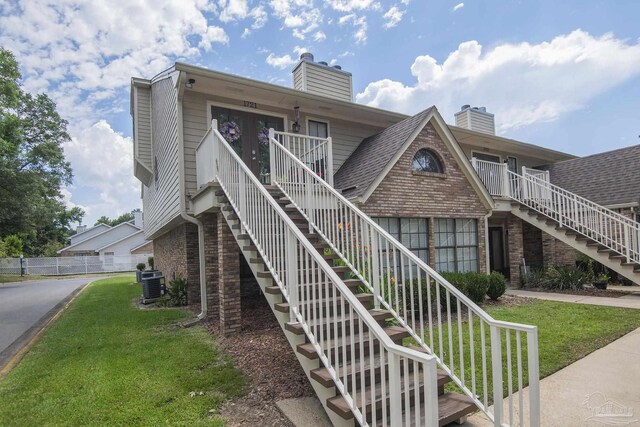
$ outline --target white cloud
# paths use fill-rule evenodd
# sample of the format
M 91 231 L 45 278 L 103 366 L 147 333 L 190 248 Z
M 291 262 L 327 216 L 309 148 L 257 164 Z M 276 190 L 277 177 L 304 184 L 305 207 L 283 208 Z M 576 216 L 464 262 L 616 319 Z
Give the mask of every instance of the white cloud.
M 292 29 L 292 35 L 297 38 L 304 40 L 308 34 L 317 29 L 323 21 L 323 17 L 321 11 L 317 8 L 313 7 L 313 0 L 271 0 L 271 6 L 276 17 L 282 20 L 284 27 Z
M 248 28 L 244 28 L 244 30 L 241 36 L 242 39 L 244 39 L 248 37 L 251 33 L 251 30 Z
M 66 188 L 62 188 L 60 191 L 62 201 L 68 209 L 71 209 L 77 207 L 81 209 L 85 212 L 85 217 L 89 217 L 92 213 L 92 210 L 90 206 L 86 206 L 74 203 L 72 200 L 72 193 Z
M 73 164 L 75 176 L 81 177 L 71 189 L 73 194 L 67 189 L 63 191 L 64 200 L 68 201 L 67 205 L 71 206 L 71 200 L 77 192 L 91 193 L 90 198 L 94 200 L 88 207 L 84 202 L 82 207 L 77 203 L 72 203 L 88 210 L 85 223 L 92 224 L 100 215 L 115 216 L 140 206 L 140 183 L 132 176 L 133 153 L 133 145 L 130 137 L 126 137 L 114 131 L 106 121 L 102 120 L 86 128 L 74 130 L 75 136 L 64 146 L 65 156 Z
M 218 3 L 220 9 L 219 18 L 221 22 L 229 22 L 246 18 L 249 12 L 249 8 L 246 0 L 219 0 Z
M 270 52 L 266 59 L 266 63 L 271 66 L 276 68 L 283 69 L 291 66 L 297 62 L 296 59 L 292 58 L 289 54 L 281 55 L 283 56 L 278 56 Z
M 640 76 L 640 42 L 630 43 L 616 38 L 609 33 L 597 38 L 581 30 L 576 30 L 568 34 L 559 36 L 550 41 L 537 44 L 524 43 L 499 45 L 483 53 L 481 45 L 475 41 L 464 42 L 440 64 L 433 58 L 427 55 L 417 57 L 411 67 L 411 73 L 416 79 L 416 83 L 409 85 L 387 79 L 370 83 L 356 98 L 359 103 L 410 113 L 414 113 L 435 103 L 448 121 L 462 104 L 486 105 L 496 117 L 496 123 L 500 132 L 536 123 L 556 120 L 564 114 L 583 108 L 598 95 L 635 77 Z
M 296 54 L 299 57 L 302 53 L 309 52 L 309 48 L 307 47 L 298 46 L 296 45 L 293 50 Z
M 456 11 L 463 8 L 465 6 L 464 3 L 459 3 L 455 5 L 452 10 L 455 11 Z
M 373 0 L 328 0 L 327 3 L 335 10 L 342 12 L 350 12 L 354 10 L 365 10 L 371 8 L 372 6 L 375 7 L 379 6 L 379 4 L 373 2 Z
M 201 41 L 198 46 L 206 51 L 210 51 L 212 43 L 228 44 L 229 38 L 223 28 L 215 26 L 209 26 L 206 30 L 201 36 Z
M 314 41 L 318 42 L 326 40 L 327 36 L 326 35 L 323 31 L 317 31 L 314 35 L 313 37 Z
M 386 21 L 383 26 L 387 29 L 397 26 L 401 21 L 405 11 L 401 11 L 397 6 L 393 6 L 382 16 Z
M 264 8 L 261 4 L 260 6 L 253 8 L 249 14 L 254 20 L 254 21 L 251 27 L 255 30 L 261 28 L 265 25 L 268 20 L 268 15 Z
M 366 42 L 367 38 L 366 32 L 368 27 L 365 16 L 358 17 L 356 14 L 352 13 L 350 14 L 341 16 L 338 21 L 338 25 L 344 25 L 351 22 L 355 29 L 353 36 L 357 44 L 362 44 Z

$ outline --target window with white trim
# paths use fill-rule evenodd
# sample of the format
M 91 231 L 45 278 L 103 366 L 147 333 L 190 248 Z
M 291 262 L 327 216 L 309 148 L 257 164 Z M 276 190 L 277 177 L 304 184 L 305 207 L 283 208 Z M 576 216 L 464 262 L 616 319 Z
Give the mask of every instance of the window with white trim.
M 308 135 L 313 137 L 324 138 L 328 138 L 328 123 L 312 120 L 308 120 Z
M 432 151 L 426 148 L 422 148 L 417 151 L 412 160 L 412 170 L 418 172 L 422 172 L 443 173 L 443 168 L 441 163 L 437 155 Z
M 435 265 L 437 271 L 448 272 L 458 272 L 479 271 L 478 254 L 478 243 L 477 220 L 466 218 L 440 218 L 434 220 L 434 229 L 435 251 L 436 256 Z

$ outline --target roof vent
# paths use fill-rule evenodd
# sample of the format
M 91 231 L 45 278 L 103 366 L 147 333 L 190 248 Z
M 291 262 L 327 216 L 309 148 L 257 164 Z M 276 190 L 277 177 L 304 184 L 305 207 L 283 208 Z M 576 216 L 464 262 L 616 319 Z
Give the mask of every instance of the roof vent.
M 342 70 L 342 67 L 339 65 L 335 65 L 332 67 L 338 70 Z
M 300 54 L 300 60 L 307 60 L 312 62 L 314 61 L 314 57 L 312 53 L 308 52 L 307 52 Z
M 328 66 L 328 63 L 324 61 L 319 61 L 318 63 L 325 66 Z
M 486 111 L 486 107 L 472 107 L 468 104 L 464 104 L 459 112 L 455 113 L 455 124 L 456 126 L 488 134 L 495 135 L 495 122 L 494 115 Z

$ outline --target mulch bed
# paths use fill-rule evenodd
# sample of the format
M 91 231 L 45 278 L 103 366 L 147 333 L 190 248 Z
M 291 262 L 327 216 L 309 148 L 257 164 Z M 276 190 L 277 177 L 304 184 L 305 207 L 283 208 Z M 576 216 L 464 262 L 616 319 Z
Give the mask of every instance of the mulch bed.
M 232 358 L 235 366 L 244 372 L 247 377 L 247 393 L 244 397 L 230 401 L 224 405 L 221 414 L 227 421 L 229 426 L 239 426 L 254 425 L 275 427 L 280 426 L 292 426 L 289 420 L 280 412 L 275 403 L 283 399 L 314 396 L 314 392 L 305 374 L 267 302 L 261 295 L 255 298 L 245 298 L 242 302 L 242 329 L 240 333 L 226 337 L 220 334 L 217 320 L 208 320 L 202 325 L 215 336 L 218 343 Z
M 630 292 L 621 291 L 617 290 L 612 290 L 608 289 L 602 290 L 596 288 L 590 287 L 586 287 L 581 290 L 560 290 L 537 288 L 520 288 L 521 290 L 537 292 L 555 293 L 564 294 L 584 296 L 605 297 L 619 298 L 630 294 Z
M 497 300 L 486 299 L 484 303 L 483 307 L 514 307 L 522 305 L 532 303 L 537 300 L 533 298 L 507 295 L 505 294 Z

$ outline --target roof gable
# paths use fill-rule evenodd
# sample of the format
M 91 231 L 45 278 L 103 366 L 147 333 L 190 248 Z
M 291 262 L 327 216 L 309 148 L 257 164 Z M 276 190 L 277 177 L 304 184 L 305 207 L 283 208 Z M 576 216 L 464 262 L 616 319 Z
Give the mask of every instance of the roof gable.
M 101 247 L 105 245 L 105 239 L 109 242 L 109 237 L 112 233 L 114 236 L 112 241 L 120 240 L 123 236 L 121 230 L 124 228 L 130 228 L 130 234 L 137 233 L 142 229 L 129 222 L 124 222 L 116 226 L 111 227 L 100 233 L 70 245 L 61 249 L 56 253 L 60 253 L 74 249 L 81 245 L 88 250 L 96 250 L 96 248 L 92 247 L 91 248 L 92 242 L 102 242 L 97 244 Z
M 393 125 L 376 135 L 366 138 L 346 161 L 334 177 L 335 187 L 343 190 L 344 197 L 355 198 L 364 203 L 371 195 L 426 125 L 431 123 L 451 153 L 469 182 L 480 198 L 483 205 L 488 209 L 493 209 L 494 201 L 482 183 L 436 108 L 434 106 L 415 115 Z

